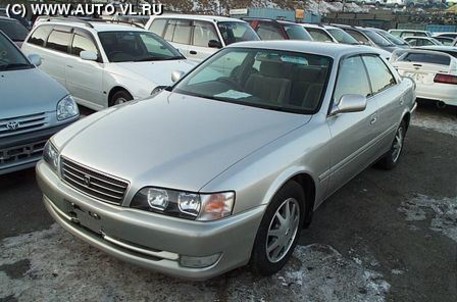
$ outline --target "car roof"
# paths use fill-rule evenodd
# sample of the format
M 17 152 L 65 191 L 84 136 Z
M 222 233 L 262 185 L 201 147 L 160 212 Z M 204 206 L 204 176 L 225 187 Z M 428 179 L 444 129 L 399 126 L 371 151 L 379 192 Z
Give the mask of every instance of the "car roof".
M 228 21 L 241 22 L 245 23 L 242 20 L 228 17 L 212 15 L 202 15 L 182 14 L 172 14 L 164 13 L 164 14 L 156 16 L 151 16 L 151 18 L 174 18 L 199 20 L 206 21 L 217 22 Z
M 289 40 L 279 40 L 277 41 L 255 41 L 241 42 L 229 45 L 227 48 L 257 48 L 264 49 L 281 50 L 295 52 L 311 53 L 330 57 L 337 59 L 343 56 L 361 53 L 373 54 L 380 55 L 377 51 L 370 47 L 359 45 L 352 45 L 333 43 L 311 41 Z
M 82 21 L 72 20 L 53 20 L 51 21 L 45 21 L 41 22 L 36 26 L 49 25 L 58 25 L 63 26 L 61 25 L 70 26 L 76 28 L 80 28 L 97 32 L 116 31 L 146 31 L 145 29 L 128 25 L 116 23 L 95 22 L 80 20 Z
M 457 47 L 453 46 L 435 45 L 432 45 L 428 46 L 423 46 L 415 47 L 415 49 L 425 49 L 441 51 L 457 51 Z

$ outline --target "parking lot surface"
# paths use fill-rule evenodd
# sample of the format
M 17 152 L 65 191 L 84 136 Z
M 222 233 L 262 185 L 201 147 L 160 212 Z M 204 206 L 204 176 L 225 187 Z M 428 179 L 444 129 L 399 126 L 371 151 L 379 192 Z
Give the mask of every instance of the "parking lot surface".
M 154 273 L 117 260 L 78 240 L 54 223 L 44 208 L 32 169 L 0 177 L 0 301 L 180 301 L 184 300 L 207 301 L 457 301 L 457 173 L 457 117 L 455 109 L 437 110 L 430 106 L 420 106 L 407 135 L 403 156 L 397 168 L 391 172 L 370 168 L 359 175 L 330 198 L 316 211 L 311 227 L 303 232 L 293 257 L 282 271 L 275 275 L 265 278 L 254 276 L 245 267 L 205 282 L 189 282 Z M 91 114 L 89 110 L 82 110 L 83 115 Z

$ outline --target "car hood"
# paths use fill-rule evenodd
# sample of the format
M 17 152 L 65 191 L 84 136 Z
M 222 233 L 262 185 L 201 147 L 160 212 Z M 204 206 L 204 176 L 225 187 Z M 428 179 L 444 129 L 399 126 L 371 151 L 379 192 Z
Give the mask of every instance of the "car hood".
M 197 63 L 184 59 L 182 60 L 155 61 L 139 62 L 130 62 L 114 63 L 120 72 L 127 71 L 132 74 L 145 78 L 153 82 L 157 85 L 163 86 L 168 86 L 172 84 L 171 77 L 171 73 L 174 71 L 182 71 L 186 72 L 193 68 Z
M 57 135 L 56 140 L 63 156 L 100 171 L 125 179 L 138 186 L 154 186 L 178 189 L 197 192 L 208 182 L 233 164 L 265 145 L 308 122 L 311 116 L 276 111 L 227 103 L 194 97 L 164 91 L 152 99 L 133 102 L 109 109 L 111 112 L 100 117 L 91 123 L 79 122 L 70 127 L 64 133 L 66 141 Z M 74 135 L 68 142 L 69 133 Z
M 31 69 L 26 69 L 6 71 L 0 71 L 0 103 L 1 101 L 0 119 L 30 114 L 40 112 L 48 112 L 56 110 L 57 102 L 67 95 L 68 91 L 64 87 L 36 67 Z

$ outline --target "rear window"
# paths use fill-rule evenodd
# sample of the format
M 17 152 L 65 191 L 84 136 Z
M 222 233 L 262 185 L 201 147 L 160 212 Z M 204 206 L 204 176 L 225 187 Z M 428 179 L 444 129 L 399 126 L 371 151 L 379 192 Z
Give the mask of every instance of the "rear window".
M 403 57 L 399 59 L 399 61 L 412 62 L 426 63 L 444 65 L 449 65 L 450 63 L 450 58 L 447 56 L 437 54 L 419 53 L 408 53 Z

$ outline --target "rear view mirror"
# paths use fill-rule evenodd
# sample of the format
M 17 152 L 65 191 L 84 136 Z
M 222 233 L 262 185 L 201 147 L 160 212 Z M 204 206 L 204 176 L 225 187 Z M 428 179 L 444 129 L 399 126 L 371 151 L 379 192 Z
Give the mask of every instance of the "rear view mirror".
M 208 47 L 213 48 L 222 48 L 222 45 L 219 41 L 215 40 L 210 40 L 208 43 Z
M 171 74 L 171 78 L 172 82 L 176 82 L 178 81 L 184 76 L 185 72 L 183 71 L 173 71 Z
M 338 104 L 334 106 L 330 113 L 330 115 L 335 115 L 339 113 L 355 112 L 359 112 L 365 110 L 367 103 L 366 97 L 362 95 L 352 94 L 342 95 Z
M 40 56 L 36 54 L 30 54 L 28 57 L 29 61 L 34 65 L 38 67 L 39 66 L 42 64 L 42 60 Z
M 80 58 L 84 60 L 95 61 L 97 61 L 98 57 L 97 53 L 92 51 L 81 51 L 80 54 Z

